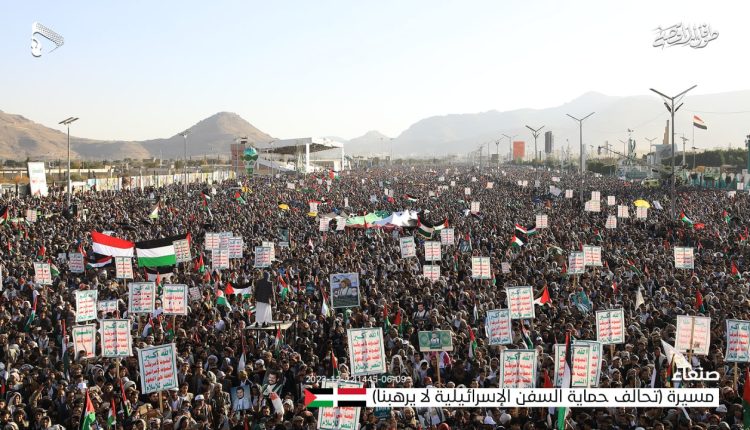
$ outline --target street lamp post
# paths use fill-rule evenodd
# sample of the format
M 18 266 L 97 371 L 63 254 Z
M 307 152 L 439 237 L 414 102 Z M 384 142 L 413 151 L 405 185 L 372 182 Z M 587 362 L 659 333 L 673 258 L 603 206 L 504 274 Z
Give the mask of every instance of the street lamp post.
M 499 139 L 495 141 L 496 147 L 497 167 L 499 171 L 500 166 L 499 147 L 500 141 Z
M 544 125 L 540 127 L 537 129 L 535 129 L 527 125 L 526 124 L 526 129 L 527 127 L 531 131 L 534 138 L 534 155 L 533 160 L 536 165 L 538 151 L 537 153 L 537 140 L 539 133 L 544 127 Z
M 71 170 L 70 135 L 70 124 L 74 122 L 80 118 L 76 117 L 70 117 L 58 123 L 66 126 L 67 130 L 67 206 L 69 211 L 71 204 L 71 196 L 72 192 L 71 187 Z
M 580 155 L 580 168 L 581 180 L 580 197 L 582 204 L 584 200 L 583 194 L 584 188 L 584 180 L 586 167 L 585 166 L 584 148 L 582 138 L 582 125 L 583 121 L 594 114 L 596 112 L 591 112 L 591 113 L 580 119 L 573 116 L 569 114 L 565 114 L 579 123 L 579 133 Z
M 189 129 L 179 133 L 184 139 L 184 149 L 183 168 L 184 184 L 185 192 L 188 193 L 188 188 L 187 165 L 187 136 L 189 133 Z
M 512 162 L 513 160 L 513 155 L 512 157 L 513 149 L 513 140 L 517 135 L 510 136 L 506 134 L 503 134 L 503 136 L 507 138 L 509 141 L 509 162 Z
M 670 97 L 652 88 L 650 90 L 654 92 L 670 102 L 669 105 L 665 100 L 664 104 L 671 115 L 671 134 L 670 138 L 671 142 L 671 161 L 672 167 L 671 172 L 672 178 L 671 185 L 670 198 L 671 216 L 673 220 L 676 219 L 675 198 L 676 179 L 675 162 L 674 120 L 675 112 L 682 106 L 681 102 L 675 109 L 675 100 L 680 98 L 688 92 L 698 86 L 693 84 L 693 86 L 676 95 L 677 96 Z

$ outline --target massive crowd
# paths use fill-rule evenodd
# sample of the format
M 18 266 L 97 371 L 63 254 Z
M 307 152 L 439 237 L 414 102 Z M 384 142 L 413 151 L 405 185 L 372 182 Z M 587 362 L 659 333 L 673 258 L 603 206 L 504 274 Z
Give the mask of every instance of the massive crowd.
M 596 340 L 594 314 L 598 309 L 625 308 L 626 340 L 602 356 L 599 387 L 649 387 L 655 364 L 661 369 L 660 380 L 669 385 L 662 340 L 674 345 L 676 315 L 711 316 L 710 354 L 692 356 L 693 366 L 721 372 L 719 408 L 575 408 L 567 415 L 567 429 L 736 429 L 743 425 L 742 397 L 746 364 L 725 363 L 725 319 L 750 320 L 747 233 L 748 193 L 678 188 L 675 219 L 670 216 L 668 187 L 650 188 L 608 177 L 585 178 L 585 201 L 593 190 L 602 192 L 602 212 L 585 212 L 580 195 L 580 176 L 522 168 L 479 169 L 463 165 L 345 171 L 327 186 L 328 173 L 308 176 L 256 177 L 210 184 L 157 188 L 75 194 L 76 213 L 66 213 L 65 195 L 5 197 L 0 202 L 9 212 L 0 230 L 2 290 L 0 297 L 0 427 L 14 430 L 75 429 L 83 425 L 87 395 L 96 411 L 97 425 L 105 429 L 114 407 L 116 429 L 316 429 L 319 411 L 304 407 L 303 389 L 335 374 L 344 379 L 350 374 L 347 329 L 383 326 L 388 378 L 379 384 L 394 387 L 498 387 L 498 358 L 502 349 L 526 349 L 519 320 L 514 321 L 512 345 L 488 345 L 484 318 L 488 310 L 507 308 L 505 286 L 532 286 L 538 298 L 546 287 L 552 303 L 536 307 L 536 317 L 526 329 L 538 353 L 537 386 L 542 387 L 544 373 L 554 374 L 553 345 L 563 343 L 568 332 L 576 339 Z M 134 280 L 116 279 L 112 265 L 73 274 L 59 254 L 83 251 L 92 256 L 91 231 L 137 241 L 190 233 L 193 262 L 177 264 L 168 282 L 199 288 L 201 300 L 191 300 L 189 313 L 171 320 L 158 315 L 128 315 L 128 282 L 144 281 L 147 274 L 136 266 Z M 361 429 L 554 429 L 548 408 L 412 408 L 377 410 L 362 407 L 357 420 Z M 329 212 L 352 215 L 418 209 L 434 223 L 446 218 L 465 246 L 444 246 L 440 280 L 433 282 L 422 276 L 423 248 L 417 245 L 417 258 L 400 258 L 399 237 L 415 235 L 415 228 L 350 228 L 320 232 L 318 217 Z M 120 360 L 100 357 L 84 358 L 70 346 L 71 329 L 75 326 L 76 290 L 98 289 L 99 300 L 118 300 L 117 316 L 130 319 L 134 356 Z M 168 343 L 176 344 L 179 387 L 162 393 L 143 394 L 136 349 Z M 273 283 L 272 319 L 292 323 L 278 337 L 277 330 L 247 330 L 256 319 L 254 294 L 226 295 L 229 306 L 217 304 L 217 292 L 255 287 L 268 278 Z M 206 232 L 230 231 L 245 238 L 244 258 L 231 260 L 230 268 L 213 273 L 203 245 Z M 361 306 L 323 313 L 331 273 L 359 272 Z M 604 266 L 575 277 L 566 272 L 567 254 L 584 244 L 601 245 Z M 419 351 L 418 330 L 451 330 L 455 350 L 444 355 Z M 540 228 L 519 247 L 509 245 L 517 224 L 531 227 L 538 213 L 548 214 L 549 228 Z M 276 241 L 275 260 L 267 270 L 254 268 L 254 247 L 265 241 Z M 608 194 L 631 209 L 631 216 L 607 230 Z M 674 269 L 674 246 L 694 247 L 696 253 L 695 270 Z M 472 279 L 471 256 L 490 256 L 493 279 Z M 51 286 L 35 283 L 33 262 L 47 261 L 57 266 Z M 650 208 L 647 220 L 635 220 L 633 200 L 659 201 L 664 210 Z M 289 229 L 289 247 L 278 247 L 279 229 Z M 479 214 L 466 213 L 471 200 L 482 202 Z M 39 210 L 36 222 L 24 221 L 26 209 Z M 309 213 L 309 200 L 319 201 L 319 216 Z M 157 200 L 161 203 L 158 218 L 148 217 Z M 470 354 L 470 328 L 476 336 L 477 348 Z M 204 273 L 197 262 L 202 254 L 209 269 Z M 510 263 L 510 273 L 501 273 L 502 262 Z M 565 198 L 565 189 L 575 189 L 574 198 Z M 550 193 L 550 184 L 563 192 L 556 196 Z M 645 302 L 635 307 L 639 289 Z M 693 225 L 678 219 L 682 211 Z M 99 311 L 100 320 L 114 316 Z

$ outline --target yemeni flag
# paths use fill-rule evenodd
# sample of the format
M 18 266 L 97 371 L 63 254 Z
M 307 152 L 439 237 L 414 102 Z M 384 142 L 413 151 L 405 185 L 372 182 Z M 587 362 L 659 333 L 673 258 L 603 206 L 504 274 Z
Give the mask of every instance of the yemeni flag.
M 217 290 L 216 295 L 216 306 L 226 306 L 231 312 L 232 308 L 231 305 L 230 305 L 225 296 L 225 292 L 221 290 Z
M 100 255 L 94 252 L 88 259 L 86 263 L 86 268 L 91 269 L 105 267 L 113 263 L 114 261 L 114 257 L 105 255 Z
M 8 221 L 9 215 L 9 210 L 8 206 L 3 206 L 5 207 L 0 208 L 0 225 L 4 224 Z
M 237 202 L 238 203 L 242 205 L 246 205 L 246 202 L 239 191 L 236 191 L 234 197 Z
M 739 279 L 741 278 L 741 275 L 734 261 L 732 261 L 731 264 L 731 275 Z
M 81 430 L 93 430 L 97 428 L 96 423 L 96 416 L 95 409 L 92 402 L 90 398 L 88 389 L 87 388 L 85 398 L 85 409 L 83 419 L 81 426 Z
M 695 303 L 695 309 L 700 312 L 704 313 L 706 312 L 703 299 L 703 296 L 700 290 L 697 290 L 696 294 Z
M 403 198 L 410 202 L 417 202 L 418 200 L 417 198 L 409 194 L 405 194 Z
M 694 115 L 693 118 L 693 123 L 694 127 L 704 130 L 708 129 L 707 128 L 707 127 L 702 119 L 696 115 Z
M 133 257 L 133 250 L 135 243 L 125 240 L 94 231 L 91 231 L 91 235 L 93 244 L 93 252 L 105 256 L 110 256 Z
M 108 413 L 107 422 L 107 428 L 111 429 L 115 428 L 116 424 L 116 415 L 117 415 L 114 398 L 112 398 L 111 401 L 110 409 Z
M 570 338 L 570 332 L 566 333 L 565 350 L 565 358 L 564 371 L 561 383 L 561 388 L 570 388 L 572 376 L 572 350 Z M 565 430 L 565 420 L 568 410 L 564 407 L 557 407 L 557 430 Z
M 743 391 L 743 398 L 742 402 L 743 406 L 743 424 L 745 428 L 750 428 L 750 369 L 746 369 L 745 381 Z
M 519 238 L 515 235 L 514 235 L 511 240 L 510 244 L 511 246 L 522 247 L 524 244 L 524 242 Z
M 543 305 L 547 304 L 551 304 L 551 298 L 549 294 L 547 285 L 545 285 L 542 294 L 539 298 L 534 301 L 534 304 Z
M 176 265 L 176 257 L 173 242 L 177 240 L 181 240 L 188 239 L 188 234 L 180 235 L 140 242 L 136 242 L 135 246 L 138 259 L 138 265 L 141 267 L 149 267 L 172 266 Z
M 691 226 L 695 223 L 691 220 L 691 219 L 686 216 L 684 212 L 681 212 L 680 219 L 683 222 Z
M 471 360 L 475 357 L 475 353 L 477 346 L 477 342 L 472 328 L 470 327 L 469 326 L 470 337 L 469 350 L 468 355 Z

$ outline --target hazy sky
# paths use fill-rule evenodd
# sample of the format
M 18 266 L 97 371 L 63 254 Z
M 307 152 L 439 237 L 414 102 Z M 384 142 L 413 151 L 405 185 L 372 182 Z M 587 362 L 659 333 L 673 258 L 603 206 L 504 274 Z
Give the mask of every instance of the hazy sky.
M 80 116 L 72 134 L 88 138 L 137 140 L 169 136 L 218 111 L 234 111 L 265 132 L 280 138 L 333 135 L 351 139 L 373 128 L 394 137 L 420 119 L 434 115 L 557 106 L 591 90 L 613 95 L 647 94 L 649 86 L 674 94 L 698 82 L 697 94 L 747 89 L 750 2 L 660 1 L 476 1 L 402 0 L 360 1 L 178 1 L 76 2 L 44 1 L 7 3 L 0 15 L 0 110 L 20 114 L 51 127 L 70 115 Z M 653 48 L 654 28 L 679 23 L 709 23 L 720 35 L 703 50 L 686 47 Z M 64 47 L 35 59 L 30 53 L 31 25 L 36 20 L 66 37 Z

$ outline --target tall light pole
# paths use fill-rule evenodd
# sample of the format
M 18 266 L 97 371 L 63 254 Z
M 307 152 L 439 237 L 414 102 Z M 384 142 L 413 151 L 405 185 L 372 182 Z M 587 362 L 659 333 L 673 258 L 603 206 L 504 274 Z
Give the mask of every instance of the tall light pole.
M 189 133 L 189 129 L 178 134 L 181 135 L 184 139 L 184 151 L 183 168 L 184 184 L 184 188 L 186 193 L 188 192 L 188 188 L 187 167 L 187 136 Z
M 70 117 L 58 123 L 67 127 L 67 191 L 67 206 L 69 211 L 71 204 L 71 196 L 72 192 L 71 187 L 71 167 L 70 144 L 70 124 L 74 122 L 80 118 L 76 117 Z
M 690 139 L 684 137 L 684 135 L 680 137 L 683 143 L 682 165 L 685 166 L 686 164 L 686 155 L 685 150 L 686 152 L 686 141 L 689 141 Z
M 496 147 L 497 167 L 498 169 L 500 168 L 500 164 L 499 149 L 500 140 L 499 139 L 495 141 Z
M 526 129 L 527 127 L 531 131 L 534 138 L 534 155 L 533 160 L 535 163 L 533 164 L 536 164 L 538 151 L 537 153 L 537 138 L 539 134 L 539 133 L 544 127 L 544 125 L 540 127 L 537 129 L 535 129 L 527 125 L 526 124 Z
M 565 114 L 579 123 L 579 133 L 580 155 L 580 164 L 581 184 L 580 195 L 582 204 L 584 200 L 583 194 L 584 188 L 584 179 L 586 167 L 585 166 L 584 148 L 582 138 L 582 125 L 583 121 L 594 114 L 596 112 L 591 112 L 591 113 L 580 119 L 573 116 L 569 114 Z
M 675 108 L 675 100 L 680 98 L 688 92 L 698 86 L 693 84 L 693 86 L 672 97 L 670 97 L 652 88 L 650 90 L 654 92 L 670 102 L 669 105 L 665 100 L 664 104 L 671 115 L 671 161 L 672 167 L 671 172 L 672 176 L 670 198 L 671 214 L 672 220 L 676 220 L 675 197 L 676 180 L 675 161 L 674 120 L 675 112 L 682 106 L 682 102 Z
M 513 140 L 517 135 L 510 136 L 506 134 L 503 134 L 503 136 L 507 138 L 509 141 L 509 162 L 512 162 L 513 160 Z

